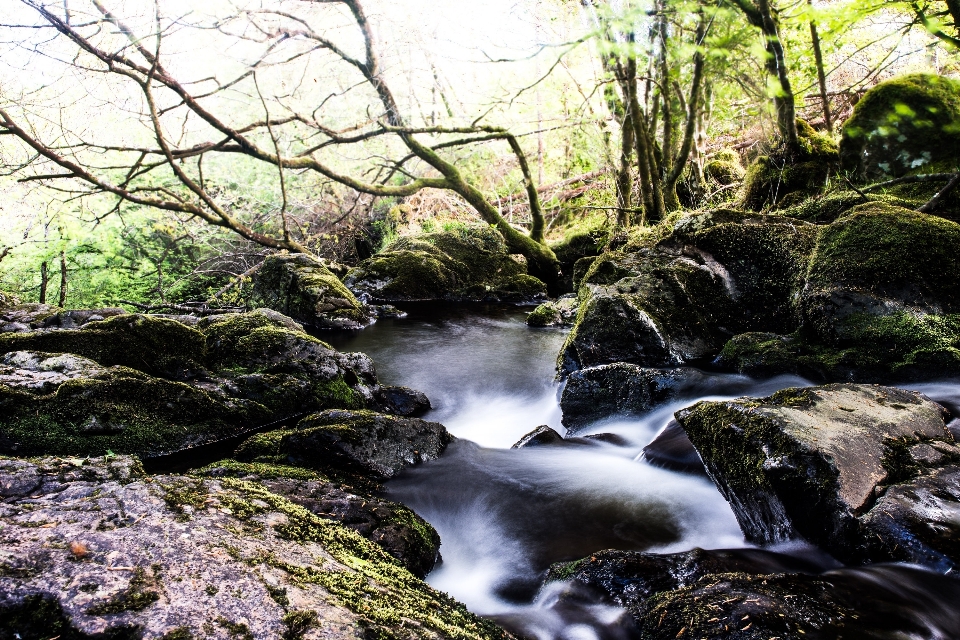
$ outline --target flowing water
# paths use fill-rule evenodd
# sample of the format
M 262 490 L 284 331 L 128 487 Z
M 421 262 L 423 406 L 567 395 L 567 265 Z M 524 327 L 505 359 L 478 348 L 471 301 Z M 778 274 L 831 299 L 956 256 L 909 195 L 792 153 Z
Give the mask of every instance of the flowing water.
M 537 590 L 550 563 L 580 558 L 602 549 L 644 550 L 665 552 L 746 546 L 733 513 L 712 483 L 703 475 L 671 471 L 648 464 L 642 456 L 643 447 L 668 425 L 674 412 L 699 400 L 768 395 L 781 388 L 811 384 L 801 378 L 785 376 L 763 381 L 727 374 L 713 375 L 689 396 L 634 419 L 611 419 L 578 431 L 575 435 L 614 434 L 603 439 L 579 438 L 561 446 L 509 448 L 538 425 L 549 425 L 564 435 L 558 401 L 560 387 L 553 379 L 555 358 L 566 335 L 563 330 L 527 328 L 525 310 L 492 306 L 409 306 L 407 318 L 382 320 L 360 332 L 323 335 L 339 350 L 364 352 L 374 359 L 381 382 L 408 386 L 426 392 L 434 407 L 425 418 L 442 422 L 457 438 L 441 459 L 407 470 L 387 486 L 390 496 L 412 508 L 434 526 L 442 538 L 442 561 L 426 581 L 463 602 L 474 612 L 492 617 L 532 638 L 630 638 L 631 628 L 620 609 L 582 597 L 572 605 L 561 583 Z M 960 404 L 960 387 L 954 384 L 924 385 L 918 390 Z M 784 551 L 816 557 L 816 551 L 799 547 Z

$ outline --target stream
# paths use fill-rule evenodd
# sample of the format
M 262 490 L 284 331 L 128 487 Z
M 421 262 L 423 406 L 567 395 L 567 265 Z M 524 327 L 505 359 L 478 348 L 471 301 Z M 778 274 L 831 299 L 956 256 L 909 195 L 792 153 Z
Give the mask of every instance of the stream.
M 496 305 L 405 305 L 406 318 L 382 319 L 364 331 L 324 334 L 323 338 L 341 351 L 362 351 L 374 359 L 381 382 L 408 386 L 427 393 L 434 408 L 423 418 L 443 423 L 457 439 L 440 459 L 407 470 L 386 485 L 389 497 L 407 505 L 432 524 L 441 536 L 441 561 L 426 581 L 466 604 L 473 612 L 495 619 L 510 630 L 543 640 L 636 637 L 629 617 L 623 611 L 581 594 L 573 597 L 562 582 L 538 589 L 546 570 L 553 562 L 575 560 L 605 548 L 670 553 L 694 548 L 727 549 L 747 546 L 733 513 L 711 481 L 703 475 L 670 471 L 645 462 L 641 451 L 666 427 L 674 412 L 697 401 L 748 396 L 767 396 L 781 388 L 813 384 L 799 377 L 786 376 L 760 381 L 732 374 L 713 374 L 688 396 L 638 418 L 605 420 L 571 434 L 562 428 L 554 364 L 567 330 L 528 328 L 524 322 L 528 310 Z M 931 614 L 918 604 L 908 610 L 924 627 L 960 631 L 954 602 L 941 602 L 941 614 Z M 558 446 L 509 448 L 538 425 L 548 425 L 575 441 Z M 960 407 L 960 385 L 947 383 L 913 386 L 953 408 Z M 820 551 L 799 544 L 775 550 L 804 558 L 827 570 L 840 566 Z M 846 570 L 860 572 L 871 585 L 878 579 L 868 569 Z M 919 585 L 920 600 L 937 599 Z M 949 633 L 917 637 L 958 637 Z M 598 439 L 581 436 L 607 434 Z

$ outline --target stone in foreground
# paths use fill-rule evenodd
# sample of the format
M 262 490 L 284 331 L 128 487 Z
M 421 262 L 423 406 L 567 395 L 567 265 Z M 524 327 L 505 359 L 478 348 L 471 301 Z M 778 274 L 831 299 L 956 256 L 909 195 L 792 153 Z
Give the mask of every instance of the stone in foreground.
M 117 457 L 92 461 L 49 458 L 38 462 L 0 460 L 0 521 L 4 525 L 0 564 L 0 637 L 7 638 L 275 638 L 507 638 L 507 634 L 413 576 L 379 547 L 338 523 L 323 519 L 254 483 L 228 478 L 217 480 L 175 476 L 143 477 L 135 458 Z

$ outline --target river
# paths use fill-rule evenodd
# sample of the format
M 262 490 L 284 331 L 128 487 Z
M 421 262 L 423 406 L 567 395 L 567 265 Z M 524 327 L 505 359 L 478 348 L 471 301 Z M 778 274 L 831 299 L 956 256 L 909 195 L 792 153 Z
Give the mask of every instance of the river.
M 701 474 L 674 472 L 646 463 L 641 451 L 667 425 L 675 411 L 699 400 L 768 395 L 783 387 L 810 385 L 808 381 L 790 375 L 762 381 L 729 374 L 714 374 L 688 396 L 636 419 L 609 419 L 578 431 L 573 445 L 510 449 L 511 445 L 538 425 L 549 425 L 564 435 L 558 401 L 559 384 L 553 380 L 555 358 L 565 338 L 565 330 L 528 328 L 524 322 L 528 310 L 500 306 L 409 305 L 407 318 L 383 319 L 363 331 L 326 334 L 322 337 L 341 351 L 362 351 L 374 359 L 381 382 L 408 386 L 425 392 L 434 406 L 425 419 L 441 422 L 458 438 L 441 458 L 406 471 L 386 486 L 390 497 L 411 507 L 434 526 L 442 538 L 442 561 L 426 580 L 466 604 L 473 612 L 494 618 L 512 630 L 544 640 L 632 637 L 631 625 L 621 610 L 588 598 L 566 598 L 563 583 L 538 590 L 546 568 L 553 562 L 577 559 L 604 548 L 665 552 L 747 546 L 732 511 L 711 481 Z M 916 387 L 936 398 L 960 407 L 960 385 L 948 383 Z M 829 569 L 831 561 L 815 550 L 797 545 L 777 551 L 814 558 Z M 580 437 L 593 434 L 613 434 L 600 440 Z

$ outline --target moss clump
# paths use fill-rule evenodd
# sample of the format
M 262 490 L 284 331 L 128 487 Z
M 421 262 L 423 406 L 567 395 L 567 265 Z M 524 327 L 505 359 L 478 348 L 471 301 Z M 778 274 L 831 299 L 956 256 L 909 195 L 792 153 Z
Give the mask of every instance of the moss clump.
M 842 169 L 859 177 L 869 179 L 903 175 L 910 171 L 940 160 L 960 158 L 960 82 L 933 74 L 911 74 L 892 79 L 879 84 L 866 93 L 855 107 L 852 116 L 844 123 L 841 144 Z
M 233 454 L 238 461 L 271 464 L 277 464 L 286 460 L 286 456 L 282 452 L 281 445 L 283 438 L 293 432 L 289 430 L 279 430 L 254 435 L 243 442 Z
M 233 622 L 223 617 L 219 617 L 216 622 L 233 636 L 242 640 L 254 640 L 254 636 L 247 624 L 243 623 Z
M 202 368 L 205 357 L 206 341 L 201 332 L 169 319 L 130 314 L 89 323 L 81 329 L 30 333 L 0 334 L 0 353 L 23 350 L 75 354 L 91 359 L 105 366 L 120 365 L 155 375 L 178 379 Z
M 100 456 L 109 451 L 147 456 L 160 455 L 191 446 L 235 435 L 241 427 L 266 422 L 270 415 L 265 407 L 254 402 L 219 399 L 198 388 L 181 383 L 149 377 L 131 369 L 115 368 L 95 378 L 67 380 L 54 393 L 46 396 L 35 396 L 0 385 L 0 452 L 21 456 L 50 455 Z
M 554 303 L 549 302 L 540 305 L 532 312 L 527 317 L 526 324 L 533 327 L 543 327 L 552 325 L 559 319 L 559 311 Z
M 710 180 L 721 186 L 727 186 L 743 181 L 746 172 L 743 167 L 740 156 L 735 150 L 729 149 L 721 149 L 712 156 L 704 166 L 704 174 Z
M 250 313 L 238 314 L 228 314 L 207 322 L 201 321 L 199 328 L 205 334 L 207 351 L 210 362 L 215 366 L 229 366 L 249 359 L 249 355 L 239 344 L 242 339 L 246 338 L 259 329 L 291 330 L 289 324 L 273 318 L 260 311 L 255 311 Z
M 162 636 L 161 635 L 161 640 L 193 640 L 195 636 L 190 630 L 189 626 L 181 626 L 173 629 Z
M 797 121 L 800 149 L 799 153 L 782 146 L 768 156 L 762 156 L 751 164 L 744 179 L 741 197 L 743 207 L 757 212 L 770 207 L 787 206 L 822 191 L 839 163 L 839 150 L 837 144 L 827 135 L 818 133 L 802 120 Z
M 108 600 L 92 605 L 86 609 L 86 614 L 100 616 L 113 615 L 127 611 L 141 611 L 159 600 L 160 595 L 156 589 L 158 582 L 156 576 L 148 576 L 145 570 L 141 567 L 137 567 L 126 589 Z
M 956 249 L 960 244 L 960 225 L 940 218 L 884 204 L 872 203 L 856 207 L 821 232 L 812 257 L 808 277 L 809 285 L 815 288 L 831 288 L 837 284 L 865 289 L 877 295 L 893 297 L 911 303 L 939 303 L 947 311 L 960 308 L 960 253 Z
M 292 611 L 285 614 L 281 620 L 286 629 L 281 636 L 282 640 L 301 640 L 308 631 L 319 626 L 319 615 L 314 611 Z
M 304 481 L 327 481 L 326 477 L 316 471 L 294 466 L 263 463 L 240 462 L 236 460 L 227 459 L 213 463 L 193 472 L 199 475 L 214 477 L 256 478 L 258 480 L 285 479 Z M 258 447 L 251 443 L 247 455 L 252 454 Z M 257 436 L 253 436 L 242 444 L 241 448 L 246 446 Z

